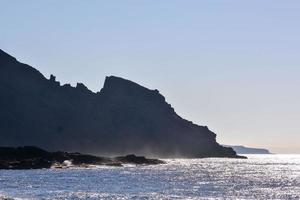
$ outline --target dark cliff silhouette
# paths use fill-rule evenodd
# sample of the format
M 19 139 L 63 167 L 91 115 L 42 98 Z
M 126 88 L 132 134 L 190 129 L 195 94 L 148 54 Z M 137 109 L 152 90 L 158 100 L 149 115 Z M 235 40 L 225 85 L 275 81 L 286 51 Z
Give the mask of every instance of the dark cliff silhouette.
M 75 88 L 68 84 L 60 86 L 53 75 L 47 80 L 40 72 L 28 65 L 19 62 L 14 58 L 0 49 L 0 145 L 11 146 L 18 146 L 35 145 L 53 151 L 59 150 L 70 151 L 77 151 L 99 155 L 122 155 L 130 153 L 162 157 L 236 157 L 236 153 L 232 149 L 221 146 L 216 142 L 216 135 L 205 126 L 199 126 L 178 116 L 170 104 L 166 103 L 165 98 L 156 90 L 150 90 L 133 82 L 114 76 L 106 77 L 104 85 L 100 92 L 94 93 L 79 82 Z

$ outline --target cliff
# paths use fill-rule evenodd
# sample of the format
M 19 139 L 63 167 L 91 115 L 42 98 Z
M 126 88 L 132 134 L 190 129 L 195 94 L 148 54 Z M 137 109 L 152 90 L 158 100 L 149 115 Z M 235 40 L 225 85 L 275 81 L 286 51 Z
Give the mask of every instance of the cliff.
M 0 50 L 0 145 L 11 146 L 38 146 L 50 150 L 76 151 L 104 155 L 113 155 L 136 154 L 163 157 L 236 157 L 236 153 L 230 148 L 220 146 L 216 141 L 216 135 L 205 126 L 199 126 L 178 116 L 172 107 L 158 91 L 148 89 L 128 80 L 112 76 L 106 77 L 104 85 L 100 92 L 94 93 L 87 89 L 87 87 L 80 83 L 75 87 L 68 85 L 60 85 L 53 75 L 48 80 L 38 71 L 31 66 L 18 62 L 15 58 Z

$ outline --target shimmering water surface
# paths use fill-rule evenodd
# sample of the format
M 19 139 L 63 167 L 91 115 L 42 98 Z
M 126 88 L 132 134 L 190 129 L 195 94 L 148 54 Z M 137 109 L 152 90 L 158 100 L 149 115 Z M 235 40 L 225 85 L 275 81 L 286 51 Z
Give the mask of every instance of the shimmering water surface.
M 104 167 L 93 167 L 86 169 L 73 168 L 69 169 L 21 170 L 16 171 L 6 170 L 0 170 L 0 199 L 10 198 L 15 199 L 300 199 L 300 155 L 248 155 L 249 159 L 245 160 L 241 159 L 212 158 L 204 159 L 169 159 L 165 165 L 147 166 Z

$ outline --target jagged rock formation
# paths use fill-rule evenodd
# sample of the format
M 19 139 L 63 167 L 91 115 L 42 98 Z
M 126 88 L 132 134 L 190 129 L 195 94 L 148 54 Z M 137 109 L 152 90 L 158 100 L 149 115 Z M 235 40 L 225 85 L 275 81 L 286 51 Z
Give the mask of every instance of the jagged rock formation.
M 175 113 L 174 109 L 168 104 L 158 90 L 150 90 L 128 80 L 112 76 L 106 77 L 104 86 L 99 93 L 93 93 L 80 83 L 75 88 L 67 84 L 62 87 L 52 74 L 48 81 L 40 72 L 28 65 L 18 62 L 15 58 L 0 50 L 0 145 L 19 146 L 25 146 L 29 145 L 38 146 L 50 150 L 76 151 L 104 155 L 114 155 L 135 154 L 168 157 L 236 157 L 236 153 L 232 149 L 221 146 L 216 142 L 216 135 L 205 126 L 198 126 L 189 121 L 183 119 Z
M 27 146 L 25 147 L 20 147 L 16 148 L 8 147 L 0 147 L 0 169 L 38 169 L 54 167 L 59 168 L 69 167 L 70 165 L 79 167 L 81 166 L 85 167 L 91 165 L 101 165 L 118 166 L 122 166 L 122 164 L 135 164 L 139 165 L 144 164 L 150 165 L 155 164 L 163 164 L 166 162 L 156 159 L 150 159 L 140 156 L 130 155 L 113 158 L 101 157 L 91 155 L 87 155 L 78 153 L 71 153 L 58 151 L 56 152 L 49 152 L 39 148 L 31 146 Z

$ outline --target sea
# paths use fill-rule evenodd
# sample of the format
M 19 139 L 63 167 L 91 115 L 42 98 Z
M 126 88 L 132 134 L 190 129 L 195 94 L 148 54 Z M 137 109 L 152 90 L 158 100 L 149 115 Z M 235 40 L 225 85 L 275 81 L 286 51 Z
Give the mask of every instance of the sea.
M 87 168 L 72 167 L 64 169 L 20 170 L 0 170 L 0 199 L 5 199 L 9 200 L 16 199 L 45 199 L 49 200 L 58 199 L 68 199 L 72 200 L 87 199 L 157 199 L 182 199 L 186 200 L 199 199 L 300 199 L 300 155 L 281 155 L 274 154 L 270 155 L 247 155 L 248 159 L 213 158 L 197 159 L 166 159 L 167 164 L 138 166 L 134 165 L 126 165 L 123 167 L 91 166 Z

